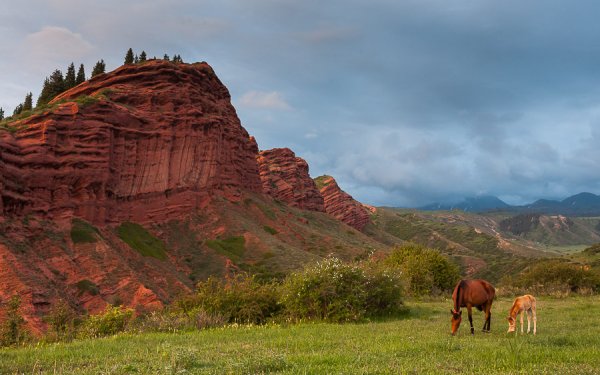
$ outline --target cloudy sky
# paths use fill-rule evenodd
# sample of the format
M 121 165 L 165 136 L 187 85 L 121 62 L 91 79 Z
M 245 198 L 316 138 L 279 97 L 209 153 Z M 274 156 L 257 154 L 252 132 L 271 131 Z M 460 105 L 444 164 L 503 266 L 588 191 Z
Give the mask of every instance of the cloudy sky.
M 229 89 L 244 127 L 257 138 L 260 148 L 289 147 L 310 163 L 312 177 L 331 173 L 354 198 L 376 205 L 417 206 L 433 202 L 453 202 L 470 195 L 493 194 L 515 205 L 541 198 L 561 198 L 583 191 L 600 193 L 600 9 L 598 1 L 428 0 L 230 0 L 210 1 L 194 0 L 86 1 L 80 0 L 8 1 L 0 9 L 0 105 L 9 113 L 31 90 L 37 98 L 44 77 L 57 68 L 64 69 L 72 61 L 86 64 L 88 75 L 94 62 L 103 57 L 110 71 L 122 64 L 126 49 L 145 50 L 150 56 L 179 53 L 186 62 L 207 60 Z

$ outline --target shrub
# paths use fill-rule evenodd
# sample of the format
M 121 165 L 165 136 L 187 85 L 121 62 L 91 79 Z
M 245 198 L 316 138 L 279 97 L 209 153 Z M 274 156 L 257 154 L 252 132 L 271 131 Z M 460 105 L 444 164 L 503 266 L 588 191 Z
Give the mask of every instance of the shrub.
M 410 243 L 399 247 L 395 248 L 389 256 L 384 260 L 384 264 L 392 268 L 397 268 L 401 270 L 405 277 L 409 285 L 409 289 L 412 294 L 417 296 L 440 293 L 446 291 L 450 291 L 461 277 L 457 266 L 438 251 L 419 245 Z
M 153 257 L 164 261 L 167 257 L 164 243 L 155 237 L 139 224 L 128 222 L 123 222 L 117 229 L 117 233 L 120 239 L 129 245 L 133 249 L 139 252 L 142 256 L 149 257 Z
M 357 321 L 369 316 L 373 316 L 396 311 L 401 305 L 401 284 L 398 277 L 388 272 L 383 272 L 377 269 L 366 270 L 356 264 L 345 264 L 337 258 L 331 257 L 290 275 L 286 278 L 282 286 L 282 294 L 281 301 L 289 317 L 293 319 L 319 319 L 336 322 Z
M 93 282 L 89 280 L 85 279 L 80 281 L 75 284 L 78 290 L 78 295 L 79 297 L 86 293 L 88 293 L 93 296 L 98 295 L 100 291 L 99 292 L 99 287 Z
M 73 309 L 63 300 L 59 300 L 55 305 L 53 305 L 48 315 L 43 318 L 48 325 L 48 330 L 46 334 L 45 340 L 50 342 L 61 341 L 70 341 L 75 337 L 76 329 L 76 323 L 77 315 Z
M 14 295 L 6 302 L 6 313 L 4 322 L 0 326 L 0 346 L 12 346 L 21 344 L 29 340 L 29 333 L 25 327 L 25 320 L 20 312 L 21 300 L 20 296 Z
M 265 225 L 263 228 L 265 231 L 266 232 L 272 235 L 274 235 L 278 233 L 279 232 L 275 229 L 269 226 Z
M 73 243 L 93 243 L 97 242 L 97 235 L 99 235 L 98 229 L 93 226 L 85 221 L 80 219 L 72 219 L 72 225 L 70 234 Z
M 202 329 L 223 326 L 226 322 L 225 318 L 221 315 L 210 314 L 199 308 L 194 308 L 186 312 L 180 309 L 166 309 L 162 311 L 154 311 L 144 316 L 140 317 L 133 322 L 132 330 L 138 332 L 168 332 L 187 331 L 195 329 Z
M 253 323 L 260 324 L 265 322 L 279 312 L 280 308 L 278 301 L 277 287 L 273 284 L 259 284 L 254 277 L 243 273 L 225 280 L 220 280 L 211 277 L 207 281 L 198 283 L 196 294 L 179 300 L 177 304 L 185 313 L 206 314 L 202 319 L 207 320 L 214 319 L 219 320 L 221 316 L 226 322 L 235 323 Z
M 512 281 L 513 286 L 533 293 L 542 294 L 547 294 L 560 293 L 567 294 L 570 292 L 583 292 L 591 290 L 594 292 L 600 291 L 600 275 L 597 270 L 591 269 L 588 267 L 570 263 L 557 259 L 538 262 L 525 270 Z
M 99 314 L 88 316 L 82 323 L 81 329 L 78 335 L 83 338 L 94 338 L 107 336 L 117 334 L 115 333 L 123 332 L 132 321 L 134 312 L 133 309 L 107 305 L 105 311 Z

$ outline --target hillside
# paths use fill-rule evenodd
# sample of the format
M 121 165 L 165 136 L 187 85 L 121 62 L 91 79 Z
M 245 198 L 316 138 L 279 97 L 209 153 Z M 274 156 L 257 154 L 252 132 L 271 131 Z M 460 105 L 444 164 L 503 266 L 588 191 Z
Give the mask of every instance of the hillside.
M 223 276 L 231 272 L 247 270 L 266 280 L 331 254 L 349 260 L 375 250 L 387 251 L 388 246 L 368 237 L 324 212 L 323 201 L 304 163 L 300 180 L 312 187 L 312 196 L 307 201 L 302 191 L 298 199 L 317 204 L 295 208 L 272 198 L 263 189 L 261 178 L 274 179 L 275 171 L 259 173 L 257 144 L 241 125 L 226 89 L 207 63 L 186 64 L 155 60 L 139 64 L 125 65 L 109 73 L 99 75 L 58 96 L 46 107 L 36 109 L 30 116 L 11 122 L 5 121 L 0 129 L 0 297 L 3 302 L 15 293 L 23 297 L 22 309 L 30 326 L 38 332 L 43 326 L 42 317 L 60 297 L 79 311 L 98 312 L 108 303 L 122 303 L 141 311 L 159 308 L 210 275 Z M 293 182 L 289 175 L 278 181 L 282 186 Z

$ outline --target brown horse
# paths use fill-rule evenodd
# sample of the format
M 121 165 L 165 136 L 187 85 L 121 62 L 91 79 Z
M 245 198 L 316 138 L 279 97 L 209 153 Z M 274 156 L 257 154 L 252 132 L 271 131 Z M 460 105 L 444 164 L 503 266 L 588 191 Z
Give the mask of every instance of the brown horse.
M 523 316 L 527 313 L 527 318 L 528 326 L 527 333 L 531 332 L 530 331 L 531 318 L 533 317 L 533 334 L 536 335 L 536 324 L 537 320 L 536 311 L 536 299 L 531 295 L 524 295 L 516 298 L 509 312 L 509 316 L 507 317 L 509 324 L 508 333 L 512 332 L 516 332 L 516 319 L 518 314 L 521 314 L 521 333 L 523 333 Z
M 452 315 L 451 322 L 451 331 L 453 336 L 458 329 L 462 320 L 461 316 L 462 312 L 459 308 L 463 307 L 467 308 L 471 330 L 471 334 L 474 334 L 472 318 L 472 306 L 476 307 L 480 311 L 485 311 L 485 322 L 483 328 L 483 332 L 489 332 L 491 327 L 491 309 L 495 293 L 494 287 L 488 282 L 484 280 L 460 280 L 457 284 L 453 292 L 452 296 L 454 303 L 454 307 L 451 311 Z

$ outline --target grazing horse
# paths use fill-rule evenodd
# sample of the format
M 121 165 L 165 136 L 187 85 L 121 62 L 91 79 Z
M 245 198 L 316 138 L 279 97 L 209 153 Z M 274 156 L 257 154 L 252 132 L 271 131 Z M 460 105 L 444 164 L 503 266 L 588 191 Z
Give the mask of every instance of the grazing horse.
M 472 318 L 472 307 L 476 307 L 479 310 L 485 312 L 485 322 L 483 328 L 483 332 L 489 332 L 491 327 L 491 309 L 495 293 L 494 287 L 488 282 L 484 280 L 460 280 L 457 284 L 453 292 L 452 296 L 454 303 L 454 308 L 450 310 L 452 314 L 451 323 L 451 332 L 454 336 L 458 329 L 462 320 L 461 316 L 462 312 L 460 308 L 466 306 L 471 329 L 471 334 L 474 334 Z
M 507 333 L 514 332 L 516 333 L 516 321 L 517 315 L 521 314 L 521 333 L 523 333 L 523 315 L 527 314 L 527 318 L 528 326 L 527 333 L 531 332 L 530 331 L 531 317 L 533 317 L 533 334 L 536 335 L 536 323 L 537 319 L 536 312 L 536 299 L 531 295 L 525 295 L 517 298 L 515 300 L 507 318 L 509 323 L 509 327 Z

